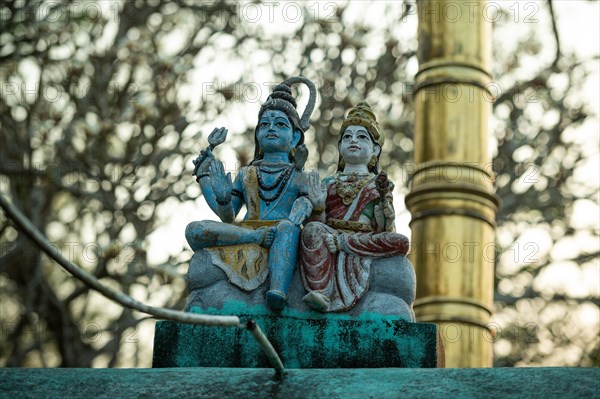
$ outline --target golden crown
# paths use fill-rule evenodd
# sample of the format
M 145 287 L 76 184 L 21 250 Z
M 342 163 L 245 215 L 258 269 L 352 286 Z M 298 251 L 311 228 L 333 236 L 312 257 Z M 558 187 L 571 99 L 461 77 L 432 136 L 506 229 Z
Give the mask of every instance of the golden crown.
M 371 134 L 376 142 L 381 146 L 383 145 L 385 137 L 369 104 L 365 101 L 362 101 L 349 111 L 347 118 L 343 121 L 340 132 L 341 136 L 348 126 L 355 125 L 364 126 Z

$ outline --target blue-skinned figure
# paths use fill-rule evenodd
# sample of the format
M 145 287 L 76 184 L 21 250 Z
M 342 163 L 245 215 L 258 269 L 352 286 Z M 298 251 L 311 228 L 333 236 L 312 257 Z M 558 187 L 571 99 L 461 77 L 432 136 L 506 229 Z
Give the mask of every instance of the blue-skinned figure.
M 187 226 L 185 236 L 192 250 L 243 244 L 257 244 L 268 249 L 269 289 L 266 294 L 266 301 L 271 309 L 278 311 L 285 307 L 288 291 L 297 261 L 301 225 L 311 213 L 313 207 L 307 197 L 306 182 L 302 169 L 307 154 L 303 144 L 305 131 L 308 127 L 308 120 L 313 109 L 316 92 L 313 84 L 306 79 L 297 77 L 289 79 L 274 88 L 273 92 L 261 107 L 255 132 L 255 156 L 249 166 L 242 167 L 233 182 L 229 173 L 225 174 L 223 164 L 215 158 L 210 148 L 202 152 L 194 162 L 196 166 L 195 174 L 208 204 L 223 222 L 205 221 L 192 222 Z M 300 120 L 290 85 L 297 82 L 305 83 L 311 91 L 310 100 Z M 247 206 L 247 212 L 241 224 L 232 224 L 243 205 Z M 223 137 L 227 133 L 225 128 L 215 129 L 211 135 Z

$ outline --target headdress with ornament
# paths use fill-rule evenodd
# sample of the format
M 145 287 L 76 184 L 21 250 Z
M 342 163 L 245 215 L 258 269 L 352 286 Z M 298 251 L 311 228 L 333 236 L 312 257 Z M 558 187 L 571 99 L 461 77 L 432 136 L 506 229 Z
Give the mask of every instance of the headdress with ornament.
M 341 140 L 345 131 L 348 126 L 356 125 L 365 127 L 369 134 L 373 142 L 381 148 L 383 145 L 385 138 L 383 131 L 381 128 L 371 107 L 366 101 L 361 101 L 349 111 L 348 115 L 342 123 L 340 131 L 340 137 L 338 144 Z M 379 155 L 375 157 L 369 164 L 369 170 L 374 173 L 377 173 L 379 160 L 380 151 Z M 338 164 L 338 171 L 343 170 L 344 168 L 344 162 L 340 153 Z
M 276 110 L 284 112 L 292 125 L 294 131 L 300 131 L 301 137 L 296 148 L 304 144 L 304 134 L 310 125 L 309 119 L 314 109 L 316 101 L 316 88 L 313 82 L 304 77 L 290 77 L 280 84 L 276 85 L 265 103 L 261 106 L 258 116 L 259 121 L 266 110 Z M 309 89 L 309 99 L 301 118 L 296 109 L 297 105 L 296 101 L 292 95 L 291 85 L 303 82 Z M 262 158 L 257 138 L 259 124 L 256 125 L 255 132 L 255 148 L 254 161 Z

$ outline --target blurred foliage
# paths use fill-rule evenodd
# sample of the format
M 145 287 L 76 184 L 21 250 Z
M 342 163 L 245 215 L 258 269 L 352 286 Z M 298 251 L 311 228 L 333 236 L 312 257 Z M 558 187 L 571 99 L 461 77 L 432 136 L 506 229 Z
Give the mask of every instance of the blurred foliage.
M 6 0 L 0 6 L 1 38 L 0 53 L 0 123 L 1 189 L 70 260 L 88 269 L 106 284 L 151 304 L 181 308 L 186 295 L 183 277 L 191 252 L 183 248 L 161 265 L 148 258 L 149 237 L 184 204 L 200 196 L 191 174 L 193 159 L 218 119 L 233 124 L 236 133 L 227 143 L 236 150 L 240 164 L 245 165 L 252 157 L 252 116 L 269 93 L 263 82 L 278 82 L 291 75 L 304 75 L 318 83 L 321 97 L 307 139 L 313 164 L 325 175 L 337 165 L 337 133 L 346 110 L 364 98 L 371 103 L 387 135 L 381 166 L 396 180 L 399 197 L 406 193 L 413 141 L 412 85 L 417 66 L 416 16 L 413 3 L 286 3 L 274 9 L 260 3 L 206 2 L 191 0 L 40 2 Z M 492 168 L 503 204 L 498 214 L 498 241 L 496 283 L 496 365 L 599 365 L 598 314 L 598 276 L 598 220 L 581 224 L 574 213 L 598 212 L 598 181 L 590 181 L 586 171 L 598 151 L 579 138 L 597 116 L 582 99 L 588 75 L 597 59 L 582 59 L 574 53 L 562 52 L 552 3 L 548 2 L 537 14 L 542 23 L 529 26 L 529 33 L 512 44 L 503 40 L 513 24 L 511 10 L 505 9 L 495 23 L 493 72 L 501 88 L 494 105 L 494 136 L 497 143 Z M 0 318 L 1 328 L 0 364 L 8 366 L 150 366 L 148 334 L 139 333 L 153 324 L 140 314 L 119 308 L 58 269 L 2 216 L 0 220 Z M 364 7 L 380 8 L 380 18 L 365 17 Z

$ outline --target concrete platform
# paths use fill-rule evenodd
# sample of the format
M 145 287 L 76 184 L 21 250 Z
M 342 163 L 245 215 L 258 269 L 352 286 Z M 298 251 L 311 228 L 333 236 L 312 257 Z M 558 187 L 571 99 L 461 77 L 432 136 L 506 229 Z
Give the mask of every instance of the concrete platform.
M 275 380 L 273 369 L 199 368 L 178 368 L 174 369 L 0 369 L 0 398 L 107 398 L 111 399 L 120 398 L 274 398 L 452 398 L 562 398 L 600 398 L 600 369 L 560 368 L 449 369 L 291 369 L 282 381 Z

